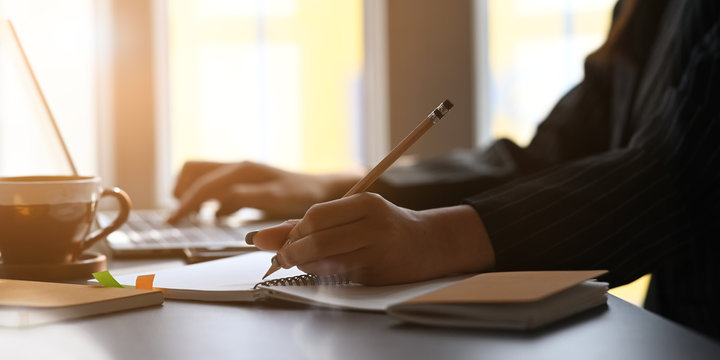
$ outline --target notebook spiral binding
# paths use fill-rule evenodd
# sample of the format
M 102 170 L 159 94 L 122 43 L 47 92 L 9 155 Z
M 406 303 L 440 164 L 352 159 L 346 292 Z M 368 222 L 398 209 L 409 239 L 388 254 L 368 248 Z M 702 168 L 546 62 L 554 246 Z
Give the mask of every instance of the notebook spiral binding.
M 304 275 L 274 279 L 258 283 L 252 288 L 256 289 L 261 286 L 271 287 L 274 286 L 303 286 L 326 285 L 345 285 L 351 283 L 341 275 L 322 276 L 307 274 L 302 274 Z

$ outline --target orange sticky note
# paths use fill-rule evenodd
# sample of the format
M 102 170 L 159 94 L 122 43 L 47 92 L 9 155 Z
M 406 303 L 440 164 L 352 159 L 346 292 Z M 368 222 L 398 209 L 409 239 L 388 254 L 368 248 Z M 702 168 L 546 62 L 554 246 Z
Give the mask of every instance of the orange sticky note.
M 153 290 L 153 283 L 155 275 L 156 274 L 151 274 L 147 275 L 141 275 L 137 276 L 136 281 L 136 289 L 149 290 Z

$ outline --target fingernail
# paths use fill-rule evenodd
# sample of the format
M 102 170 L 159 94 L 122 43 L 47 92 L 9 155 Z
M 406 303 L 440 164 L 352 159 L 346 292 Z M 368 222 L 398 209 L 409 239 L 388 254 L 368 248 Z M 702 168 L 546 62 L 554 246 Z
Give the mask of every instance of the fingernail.
M 254 245 L 253 238 L 258 232 L 259 231 L 251 231 L 247 233 L 245 237 L 245 242 L 249 245 Z
M 282 267 L 279 263 L 278 258 L 277 260 L 278 255 L 276 255 L 272 257 L 271 262 L 272 266 L 277 267 Z

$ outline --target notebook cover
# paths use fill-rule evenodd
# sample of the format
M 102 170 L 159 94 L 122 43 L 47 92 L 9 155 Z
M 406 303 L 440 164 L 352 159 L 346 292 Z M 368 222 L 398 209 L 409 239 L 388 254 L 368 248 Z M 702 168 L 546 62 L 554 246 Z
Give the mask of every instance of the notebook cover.
M 154 291 L 122 288 L 95 287 L 83 285 L 60 283 L 0 279 L 0 308 L 5 307 L 50 308 L 56 308 L 94 303 L 121 298 L 127 298 L 148 293 Z
M 606 273 L 606 270 L 590 270 L 586 271 L 530 271 L 508 272 L 494 272 L 480 274 L 445 287 L 407 300 L 402 304 L 437 303 L 515 303 L 534 302 L 572 287 L 586 280 L 595 278 Z

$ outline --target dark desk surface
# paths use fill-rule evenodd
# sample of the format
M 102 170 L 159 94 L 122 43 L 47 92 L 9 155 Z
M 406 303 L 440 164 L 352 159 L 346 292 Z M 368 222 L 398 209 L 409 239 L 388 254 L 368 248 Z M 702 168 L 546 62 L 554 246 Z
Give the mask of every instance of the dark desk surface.
M 214 359 L 219 358 L 276 359 L 524 359 L 720 359 L 720 344 L 610 295 L 607 306 L 566 320 L 543 330 L 529 333 L 451 329 L 405 325 L 382 314 L 330 310 L 275 302 L 263 303 L 211 303 L 168 301 L 160 306 L 80 319 L 26 329 L 0 328 L 0 359 Z

